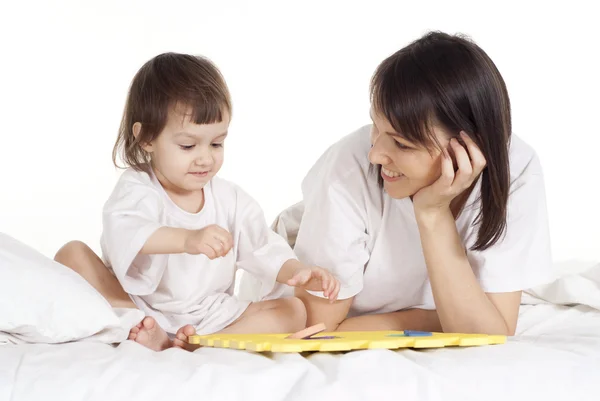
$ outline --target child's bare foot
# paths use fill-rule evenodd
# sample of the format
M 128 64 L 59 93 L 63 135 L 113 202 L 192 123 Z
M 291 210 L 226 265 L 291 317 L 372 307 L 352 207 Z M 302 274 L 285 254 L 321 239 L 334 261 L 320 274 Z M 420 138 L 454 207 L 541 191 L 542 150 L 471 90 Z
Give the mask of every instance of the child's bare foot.
M 197 333 L 194 327 L 190 325 L 187 325 L 180 328 L 177 332 L 173 344 L 174 347 L 184 349 L 189 351 L 193 351 L 199 347 L 199 345 L 193 344 L 188 344 L 188 337 Z
M 160 351 L 172 347 L 173 345 L 167 334 L 156 322 L 154 318 L 150 317 L 145 317 L 139 324 L 131 329 L 128 338 L 146 347 L 155 351 Z
M 140 323 L 131 329 L 129 333 L 128 339 L 134 341 L 135 341 L 137 337 L 137 334 L 141 331 L 139 330 L 143 327 L 141 321 Z

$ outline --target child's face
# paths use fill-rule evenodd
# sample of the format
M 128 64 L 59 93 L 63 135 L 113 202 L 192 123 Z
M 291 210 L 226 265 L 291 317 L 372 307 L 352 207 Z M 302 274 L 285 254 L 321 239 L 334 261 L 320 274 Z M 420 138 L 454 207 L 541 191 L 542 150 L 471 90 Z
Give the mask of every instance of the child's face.
M 224 157 L 224 142 L 227 134 L 230 118 L 228 114 L 224 113 L 223 119 L 220 123 L 198 125 L 190 121 L 189 113 L 173 110 L 169 114 L 168 120 L 164 129 L 154 141 L 144 146 L 145 150 L 151 154 L 153 167 L 160 181 L 167 189 L 178 192 L 191 192 L 200 190 L 215 176 L 222 166 Z

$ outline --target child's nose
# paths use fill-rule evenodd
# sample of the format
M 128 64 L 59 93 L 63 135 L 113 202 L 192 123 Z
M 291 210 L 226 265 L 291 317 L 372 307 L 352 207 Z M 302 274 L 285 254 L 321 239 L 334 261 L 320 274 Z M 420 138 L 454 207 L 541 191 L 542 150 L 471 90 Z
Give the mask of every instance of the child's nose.
M 202 149 L 202 151 L 198 153 L 197 157 L 195 159 L 195 163 L 198 165 L 206 165 L 211 163 L 212 161 L 210 150 L 204 149 Z

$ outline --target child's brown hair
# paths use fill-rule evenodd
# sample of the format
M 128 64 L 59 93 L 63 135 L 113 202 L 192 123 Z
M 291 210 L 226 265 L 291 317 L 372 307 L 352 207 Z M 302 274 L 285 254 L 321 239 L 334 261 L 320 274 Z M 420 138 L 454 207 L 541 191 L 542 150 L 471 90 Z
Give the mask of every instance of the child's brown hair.
M 149 172 L 150 156 L 139 146 L 155 140 L 166 125 L 170 110 L 181 107 L 191 110 L 191 120 L 197 124 L 210 124 L 222 121 L 224 114 L 231 116 L 231 103 L 229 91 L 224 79 L 217 67 L 210 61 L 203 57 L 174 53 L 163 53 L 146 62 L 135 75 L 130 87 L 117 139 L 113 149 L 113 162 L 118 168 L 117 157 L 119 153 L 125 165 L 139 171 Z M 141 130 L 136 139 L 133 132 L 133 125 L 137 122 L 141 123 Z

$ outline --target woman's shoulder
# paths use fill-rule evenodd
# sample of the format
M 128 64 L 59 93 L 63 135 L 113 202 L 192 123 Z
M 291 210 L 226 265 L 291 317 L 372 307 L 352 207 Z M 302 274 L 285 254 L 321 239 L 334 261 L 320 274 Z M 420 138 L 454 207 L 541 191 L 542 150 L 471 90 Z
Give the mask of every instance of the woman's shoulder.
M 511 140 L 509 152 L 510 170 L 511 184 L 523 181 L 533 177 L 543 177 L 543 168 L 536 150 L 528 143 L 520 137 L 513 134 Z
M 368 154 L 371 147 L 370 133 L 371 129 L 371 124 L 361 127 L 340 139 L 327 149 L 323 156 L 329 161 L 332 166 L 341 166 L 340 171 L 348 167 L 357 168 L 368 169 L 369 165 Z
M 357 183 L 366 182 L 370 171 L 370 164 L 368 159 L 368 155 L 370 148 L 370 133 L 371 125 L 366 125 L 343 137 L 327 148 L 310 169 L 302 182 L 303 191 L 307 191 L 317 183 L 321 183 L 328 186 L 341 184 L 345 186 L 349 183 Z

